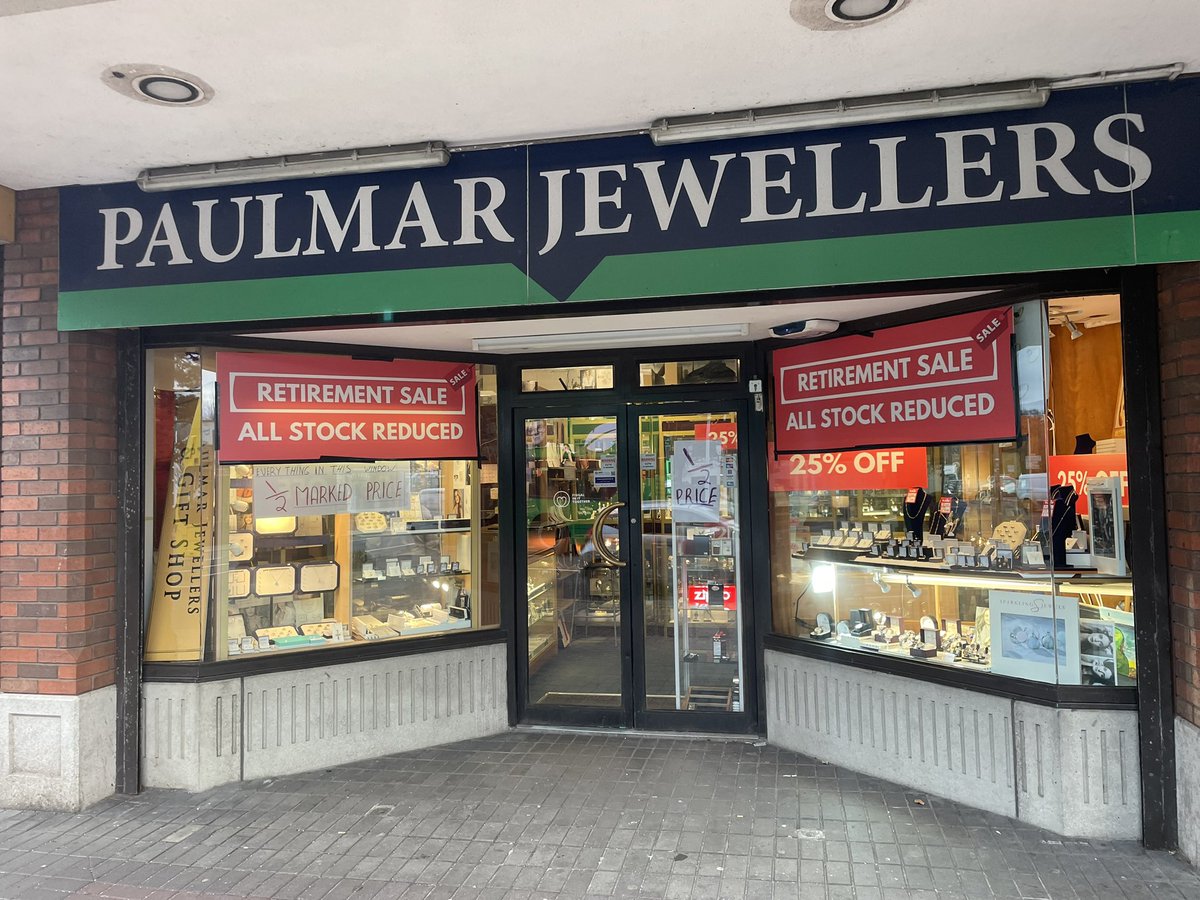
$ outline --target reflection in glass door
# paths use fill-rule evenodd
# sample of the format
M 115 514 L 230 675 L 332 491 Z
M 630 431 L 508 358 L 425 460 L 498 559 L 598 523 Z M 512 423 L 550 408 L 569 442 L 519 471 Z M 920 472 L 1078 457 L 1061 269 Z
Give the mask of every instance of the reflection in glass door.
M 640 481 L 641 583 L 643 618 L 644 709 L 736 714 L 743 709 L 742 613 L 744 602 L 741 567 L 737 416 L 736 412 L 640 415 L 637 420 Z
M 524 486 L 527 559 L 525 591 L 528 628 L 528 657 L 527 708 L 564 707 L 624 710 L 621 641 L 620 567 L 617 524 L 620 446 L 616 416 L 557 416 L 524 419 Z

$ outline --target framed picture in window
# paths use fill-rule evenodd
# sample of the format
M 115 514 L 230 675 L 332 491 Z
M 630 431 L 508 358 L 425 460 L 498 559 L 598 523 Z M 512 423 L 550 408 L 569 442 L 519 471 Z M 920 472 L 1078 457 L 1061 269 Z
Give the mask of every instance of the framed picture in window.
M 1123 577 L 1128 574 L 1125 555 L 1121 484 L 1120 477 L 1088 478 L 1086 485 L 1090 545 L 1093 564 L 1100 573 Z

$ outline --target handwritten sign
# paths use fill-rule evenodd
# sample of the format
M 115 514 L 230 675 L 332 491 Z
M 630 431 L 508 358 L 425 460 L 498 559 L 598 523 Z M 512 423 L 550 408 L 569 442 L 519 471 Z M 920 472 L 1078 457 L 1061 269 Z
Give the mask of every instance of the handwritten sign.
M 696 522 L 711 523 L 719 521 L 719 500 L 721 472 L 722 446 L 718 440 L 679 440 L 674 443 L 672 462 L 672 514 L 677 523 Z
M 385 462 L 372 464 L 351 463 L 321 464 L 261 465 L 255 467 L 253 486 L 256 516 L 313 515 L 401 510 L 409 508 L 411 496 L 410 474 L 408 463 Z

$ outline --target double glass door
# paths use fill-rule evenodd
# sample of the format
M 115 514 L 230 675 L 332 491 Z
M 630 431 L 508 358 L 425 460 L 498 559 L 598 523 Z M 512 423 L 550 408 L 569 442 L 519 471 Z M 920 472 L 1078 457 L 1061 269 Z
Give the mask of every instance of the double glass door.
M 748 653 L 744 537 L 743 467 L 739 458 L 739 432 L 745 416 L 738 402 L 721 403 L 629 404 L 614 408 L 530 409 L 517 411 L 517 435 L 523 435 L 518 511 L 518 620 L 526 623 L 518 647 L 523 722 L 745 732 L 752 726 L 743 667 Z

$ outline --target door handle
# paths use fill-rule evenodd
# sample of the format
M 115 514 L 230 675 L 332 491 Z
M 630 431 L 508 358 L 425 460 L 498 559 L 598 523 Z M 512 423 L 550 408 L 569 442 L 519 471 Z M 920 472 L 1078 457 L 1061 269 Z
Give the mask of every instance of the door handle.
M 602 507 L 596 514 L 593 520 L 591 538 L 598 554 L 606 564 L 612 567 L 623 567 L 628 564 L 609 552 L 602 538 L 603 529 L 609 516 L 625 506 L 624 502 L 617 501 Z

